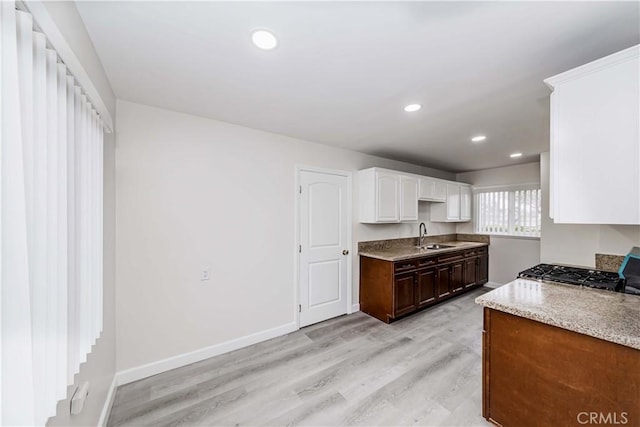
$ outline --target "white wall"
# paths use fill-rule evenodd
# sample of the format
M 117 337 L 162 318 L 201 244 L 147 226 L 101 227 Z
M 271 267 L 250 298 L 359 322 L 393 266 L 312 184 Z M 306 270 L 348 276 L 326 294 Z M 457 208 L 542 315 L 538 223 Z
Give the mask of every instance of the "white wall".
M 491 236 L 491 243 L 489 247 L 489 281 L 498 284 L 504 284 L 516 278 L 519 272 L 540 262 L 540 239 L 526 238 Z M 457 174 L 457 181 L 469 183 L 477 187 L 499 186 L 540 183 L 540 162 L 530 163 L 498 168 L 475 171 Z M 458 224 L 457 233 L 474 233 L 474 227 L 473 222 Z
M 117 369 L 124 370 L 294 322 L 295 210 L 295 165 L 302 165 L 350 171 L 377 166 L 451 179 L 452 174 L 211 120 L 118 100 L 117 163 Z M 353 303 L 358 301 L 358 270 L 357 241 L 405 237 L 418 235 L 418 224 L 386 225 L 366 225 L 357 223 L 357 206 L 354 202 L 353 253 Z M 428 225 L 430 234 L 453 233 L 454 225 L 429 223 L 427 204 L 420 204 L 420 217 Z M 200 265 L 210 265 L 211 281 L 199 282 Z
M 595 253 L 626 255 L 633 246 L 640 246 L 640 226 L 618 225 L 589 225 L 555 224 L 549 217 L 549 153 L 541 153 L 541 168 L 543 208 L 541 242 L 541 262 L 550 263 L 559 263 L 583 266 L 595 268 Z
M 115 251 L 115 134 L 105 134 L 104 169 L 104 286 L 103 290 L 104 306 L 103 332 L 88 357 L 87 362 L 81 365 L 80 372 L 74 377 L 74 385 L 68 388 L 67 399 L 58 403 L 56 416 L 49 419 L 47 426 L 82 426 L 97 425 L 99 418 L 104 406 L 115 372 Z M 44 2 L 45 7 L 93 82 L 113 118 L 116 116 L 116 100 L 103 68 L 99 60 L 74 3 L 66 2 Z M 86 381 L 90 382 L 90 393 L 82 413 L 74 416 L 69 413 L 71 395 L 77 386 Z
M 495 236 L 491 236 L 491 240 L 489 250 L 489 281 L 494 284 L 505 284 L 515 279 L 518 273 L 535 265 L 540 262 L 540 239 Z
M 510 166 L 459 173 L 457 175 L 458 181 L 469 183 L 478 187 L 511 185 L 540 183 L 540 162 L 533 162 L 531 163 L 521 164 Z

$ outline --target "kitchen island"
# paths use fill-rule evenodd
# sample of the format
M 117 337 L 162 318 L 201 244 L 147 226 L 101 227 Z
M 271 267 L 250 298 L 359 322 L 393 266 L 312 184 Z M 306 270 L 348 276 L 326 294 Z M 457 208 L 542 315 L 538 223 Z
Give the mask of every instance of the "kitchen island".
M 566 426 L 592 424 L 640 426 L 640 297 L 631 295 L 575 286 L 518 279 L 477 298 L 476 302 L 484 307 L 483 354 L 483 417 L 498 425 L 518 426 L 562 425 Z

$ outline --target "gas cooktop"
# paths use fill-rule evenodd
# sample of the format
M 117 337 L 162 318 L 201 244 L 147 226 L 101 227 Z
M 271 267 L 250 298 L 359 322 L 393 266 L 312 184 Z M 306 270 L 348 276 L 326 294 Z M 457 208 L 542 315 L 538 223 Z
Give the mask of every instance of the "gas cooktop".
M 551 281 L 563 283 L 590 287 L 620 292 L 625 292 L 625 282 L 617 273 L 613 272 L 604 271 L 550 264 L 539 264 L 531 268 L 523 271 L 519 273 L 518 277 L 523 278 L 529 278 L 542 281 Z

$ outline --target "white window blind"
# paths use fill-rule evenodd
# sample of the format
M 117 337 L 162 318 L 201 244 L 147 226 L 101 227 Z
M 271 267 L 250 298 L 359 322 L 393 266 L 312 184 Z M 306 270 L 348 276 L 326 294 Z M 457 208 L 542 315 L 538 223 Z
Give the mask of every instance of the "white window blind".
M 541 188 L 512 188 L 510 189 L 487 189 L 475 190 L 475 205 L 476 209 L 475 222 L 475 229 L 476 233 L 500 235 L 539 237 L 541 225 Z
M 66 397 L 66 391 L 102 330 L 102 168 L 103 126 L 100 118 L 55 51 L 47 47 L 46 36 L 36 30 L 30 13 L 16 10 L 14 1 L 2 1 L 0 9 L 0 238 L 0 425 L 44 425 L 50 416 L 55 415 L 57 402 Z

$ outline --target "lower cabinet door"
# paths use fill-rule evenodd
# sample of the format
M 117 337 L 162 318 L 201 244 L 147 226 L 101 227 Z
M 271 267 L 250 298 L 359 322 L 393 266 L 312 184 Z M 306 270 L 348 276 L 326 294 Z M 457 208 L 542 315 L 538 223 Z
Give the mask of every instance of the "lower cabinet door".
M 394 276 L 394 305 L 393 303 L 394 318 L 413 311 L 417 308 L 415 288 L 415 282 L 416 272 L 405 273 Z
M 459 292 L 463 290 L 464 286 L 464 261 L 459 261 L 451 265 L 451 273 L 450 284 L 451 292 Z
M 435 269 L 437 269 L 437 278 L 436 276 L 437 290 L 438 298 L 443 298 L 448 296 L 451 294 L 450 289 L 450 282 L 451 272 L 450 265 L 445 265 L 443 266 L 439 266 Z
M 478 268 L 478 257 L 471 258 L 465 259 L 464 268 L 464 288 L 468 288 L 473 286 L 477 284 Z
M 488 281 L 488 254 L 486 253 L 478 256 L 477 283 L 480 285 L 486 284 Z
M 417 290 L 418 306 L 420 308 L 435 302 L 437 298 L 437 288 L 438 284 L 436 279 L 437 277 L 437 268 L 427 268 L 429 269 L 418 270 L 416 279 L 417 281 L 416 285 Z

